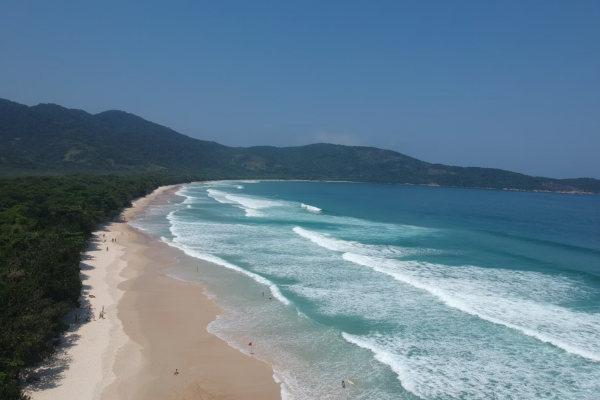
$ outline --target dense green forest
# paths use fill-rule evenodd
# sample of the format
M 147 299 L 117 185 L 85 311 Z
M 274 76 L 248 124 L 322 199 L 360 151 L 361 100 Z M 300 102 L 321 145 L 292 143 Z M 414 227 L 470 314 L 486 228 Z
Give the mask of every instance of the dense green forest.
M 71 308 L 78 307 L 81 288 L 79 265 L 81 254 L 96 224 L 120 213 L 134 198 L 144 196 L 160 186 L 198 180 L 205 177 L 193 175 L 154 175 L 147 174 L 134 176 L 83 176 L 36 177 L 0 180 L 0 399 L 23 399 L 17 379 L 23 368 L 38 362 L 53 354 L 53 341 L 68 327 L 63 318 Z
M 54 104 L 42 104 L 31 107 L 0 99 L 0 175 L 9 176 L 72 173 L 132 173 L 166 171 L 173 173 L 206 173 L 218 178 L 291 179 L 336 180 L 499 189 L 600 193 L 600 180 L 588 178 L 572 179 L 556 179 L 530 176 L 500 169 L 450 166 L 425 162 L 394 151 L 368 147 L 319 144 L 297 147 L 277 148 L 268 146 L 244 148 L 229 147 L 213 142 L 194 139 L 167 128 L 122 111 L 108 111 L 93 115 L 81 110 L 68 109 Z

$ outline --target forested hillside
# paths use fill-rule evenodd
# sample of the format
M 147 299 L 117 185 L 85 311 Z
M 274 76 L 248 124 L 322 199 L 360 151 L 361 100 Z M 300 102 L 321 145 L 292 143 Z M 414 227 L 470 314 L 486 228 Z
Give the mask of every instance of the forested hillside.
M 556 179 L 537 177 L 496 169 L 471 167 L 467 168 L 428 163 L 393 151 L 374 148 L 323 144 L 284 148 L 268 147 L 232 148 L 213 142 L 194 139 L 122 111 L 108 111 L 93 115 L 84 111 L 69 109 L 53 104 L 42 104 L 31 107 L 0 99 L 0 174 L 4 176 L 71 173 L 132 173 L 147 172 L 206 173 L 218 178 L 292 179 L 337 180 L 502 189 L 600 193 L 600 179 Z
M 138 175 L 134 177 L 112 176 L 78 176 L 40 177 L 0 180 L 0 399 L 22 399 L 17 378 L 22 369 L 51 355 L 53 351 L 53 340 L 68 327 L 63 318 L 71 308 L 78 307 L 81 284 L 79 266 L 82 251 L 86 248 L 86 242 L 96 224 L 120 213 L 134 198 L 144 196 L 162 185 L 194 181 L 204 177 L 188 175 Z

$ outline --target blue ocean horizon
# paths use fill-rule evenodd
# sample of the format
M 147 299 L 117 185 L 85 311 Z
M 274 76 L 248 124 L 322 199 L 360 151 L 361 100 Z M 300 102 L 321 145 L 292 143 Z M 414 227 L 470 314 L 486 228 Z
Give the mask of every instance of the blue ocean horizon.
M 168 204 L 152 206 L 131 224 L 191 256 L 168 271 L 172 277 L 202 283 L 208 295 L 225 311 L 207 329 L 248 354 L 250 341 L 254 355 L 272 364 L 285 399 L 375 399 L 596 399 L 600 390 L 600 197 L 593 196 L 357 183 L 240 181 L 184 185 Z M 207 261 L 198 273 L 195 258 Z M 341 380 L 353 382 L 342 390 Z

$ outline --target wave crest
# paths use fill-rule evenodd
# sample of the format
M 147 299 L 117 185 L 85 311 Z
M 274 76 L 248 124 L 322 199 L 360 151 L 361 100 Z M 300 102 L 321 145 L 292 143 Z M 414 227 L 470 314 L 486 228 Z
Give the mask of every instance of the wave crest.
M 345 252 L 343 259 L 390 276 L 396 280 L 428 292 L 448 306 L 487 321 L 513 329 L 543 342 L 551 344 L 568 352 L 595 362 L 600 362 L 600 314 L 592 314 L 572 311 L 556 305 L 538 302 L 525 298 L 525 294 L 518 295 L 520 281 L 526 281 L 523 291 L 530 287 L 538 279 L 540 284 L 560 291 L 568 290 L 567 284 L 545 277 L 541 274 L 502 270 L 492 270 L 476 267 L 452 267 L 421 262 L 384 259 Z
M 282 204 L 279 202 L 265 199 L 255 198 L 237 195 L 232 194 L 218 190 L 212 189 L 207 189 L 208 196 L 209 196 L 221 203 L 233 205 L 245 211 L 247 217 L 260 217 L 265 215 L 260 210 L 262 209 L 281 206 Z
M 297 234 L 324 248 L 334 251 L 345 253 L 347 252 L 384 257 L 403 257 L 418 254 L 430 251 L 427 249 L 418 249 L 404 248 L 396 246 L 378 245 L 368 245 L 353 241 L 348 241 L 331 238 L 330 236 L 323 234 L 307 230 L 300 227 L 296 227 L 292 230 Z
M 309 205 L 302 203 L 301 206 L 303 208 L 310 212 L 319 213 L 323 210 L 319 208 L 314 206 Z

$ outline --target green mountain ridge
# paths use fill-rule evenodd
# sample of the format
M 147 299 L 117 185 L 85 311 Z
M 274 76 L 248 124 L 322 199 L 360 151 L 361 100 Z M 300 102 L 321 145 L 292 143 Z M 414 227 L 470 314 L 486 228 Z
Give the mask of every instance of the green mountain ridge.
M 494 168 L 459 167 L 428 163 L 394 151 L 369 147 L 336 145 L 324 143 L 282 148 L 263 146 L 243 148 L 228 147 L 215 142 L 195 139 L 132 114 L 116 110 L 93 114 L 81 110 L 69 109 L 53 104 L 41 104 L 31 107 L 0 98 L 0 171 L 4 176 L 33 174 L 86 173 L 133 173 L 146 172 L 203 173 L 218 179 L 286 179 L 333 180 L 478 188 L 583 193 L 600 193 L 600 180 L 590 178 L 562 179 L 535 177 Z

